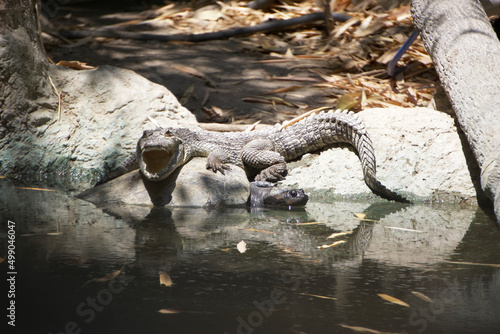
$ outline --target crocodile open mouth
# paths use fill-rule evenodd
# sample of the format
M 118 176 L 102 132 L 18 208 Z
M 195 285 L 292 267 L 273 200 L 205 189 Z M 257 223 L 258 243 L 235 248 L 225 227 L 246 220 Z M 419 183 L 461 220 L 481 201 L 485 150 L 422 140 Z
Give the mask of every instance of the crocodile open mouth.
M 171 161 L 174 154 L 174 150 L 167 150 L 156 148 L 147 148 L 142 154 L 142 158 L 145 165 L 147 171 L 152 174 L 156 174 L 160 173 L 165 170 Z

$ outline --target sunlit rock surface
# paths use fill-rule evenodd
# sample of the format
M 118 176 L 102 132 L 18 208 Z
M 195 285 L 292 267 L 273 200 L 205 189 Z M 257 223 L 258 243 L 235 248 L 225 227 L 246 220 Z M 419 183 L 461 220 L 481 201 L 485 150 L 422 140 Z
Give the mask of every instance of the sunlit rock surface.
M 472 180 L 479 174 L 474 168 L 474 158 L 465 154 L 469 148 L 463 147 L 452 117 L 442 112 L 425 108 L 387 108 L 364 110 L 358 114 L 373 142 L 377 164 L 377 176 L 384 185 L 403 194 L 408 194 L 410 198 L 441 200 L 455 202 L 469 201 L 474 202 L 476 191 Z M 364 182 L 360 162 L 353 148 L 347 145 L 343 145 L 315 154 L 309 154 L 297 162 L 291 164 L 291 170 L 284 183 L 289 186 L 295 186 L 314 192 L 320 191 L 343 196 L 368 195 L 370 191 Z
M 236 166 L 231 166 L 230 170 L 225 171 L 225 175 L 206 170 L 206 160 L 202 158 L 195 158 L 164 180 L 156 182 L 150 181 L 143 177 L 139 170 L 133 171 L 118 178 L 85 191 L 77 196 L 97 205 L 104 205 L 114 203 L 148 205 L 153 204 L 159 206 L 167 205 L 174 206 L 190 206 L 199 207 L 223 205 L 234 206 L 245 206 L 250 194 L 250 185 L 244 170 Z
M 18 126 L 18 131 L 3 137 L 0 142 L 0 175 L 15 175 L 23 179 L 38 181 L 47 179 L 71 187 L 87 187 L 98 179 L 98 175 L 103 174 L 106 168 L 112 168 L 121 163 L 135 148 L 137 140 L 145 129 L 152 129 L 156 126 L 148 120 L 148 116 L 154 119 L 162 126 L 197 126 L 195 118 L 188 110 L 181 106 L 173 94 L 163 86 L 153 83 L 132 71 L 108 66 L 102 66 L 94 70 L 78 71 L 55 65 L 51 68 L 50 75 L 59 91 L 64 93 L 61 103 L 61 113 L 45 110 L 33 112 L 23 126 Z

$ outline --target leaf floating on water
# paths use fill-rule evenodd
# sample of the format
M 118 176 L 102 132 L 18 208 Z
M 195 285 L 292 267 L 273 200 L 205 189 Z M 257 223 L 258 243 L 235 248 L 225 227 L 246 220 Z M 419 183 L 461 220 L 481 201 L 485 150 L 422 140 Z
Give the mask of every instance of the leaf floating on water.
M 344 232 L 334 233 L 327 237 L 328 238 L 336 238 L 341 236 L 348 235 L 353 233 L 353 231 L 348 231 Z
M 425 295 L 422 293 L 415 291 L 411 291 L 412 294 L 420 299 L 430 303 L 434 301 L 429 297 Z
M 340 325 L 340 326 L 350 329 L 356 332 L 362 333 L 381 334 L 391 334 L 388 332 L 384 332 L 376 330 L 363 327 L 356 326 L 352 326 L 341 324 Z
M 384 228 L 398 230 L 412 232 L 423 233 L 424 231 L 412 229 L 398 227 L 388 226 L 384 226 Z
M 223 248 L 225 249 L 221 249 L 221 251 L 228 252 L 226 251 L 230 251 L 230 248 Z
M 105 282 L 115 278 L 116 277 L 122 272 L 123 268 L 123 266 L 121 269 L 108 274 L 103 277 L 99 278 L 94 278 L 86 282 L 82 285 L 82 287 L 86 285 L 91 282 Z
M 305 223 L 299 223 L 293 224 L 299 226 L 311 225 L 315 225 L 324 224 L 323 222 L 307 222 Z
M 45 234 L 48 236 L 56 236 L 61 235 L 64 233 L 62 232 L 50 232 Z
M 331 297 L 319 295 L 304 293 L 299 293 L 297 294 L 308 296 L 324 299 L 337 300 L 337 298 L 333 297 Z
M 291 86 L 289 87 L 285 87 L 276 89 L 270 92 L 262 93 L 264 95 L 268 95 L 272 94 L 283 93 L 299 89 L 303 88 L 305 86 Z
M 63 61 L 59 61 L 56 65 L 63 66 L 73 69 L 78 70 L 87 70 L 96 69 L 96 67 L 86 64 L 88 63 L 77 61 L 69 61 L 61 60 Z
M 160 286 L 163 285 L 164 285 L 167 287 L 169 287 L 173 285 L 173 283 L 170 276 L 165 272 L 161 271 L 159 276 Z
M 367 221 L 378 222 L 378 220 L 366 219 L 366 214 L 359 213 L 355 213 L 356 218 L 360 219 L 361 220 Z
M 237 248 L 240 253 L 242 253 L 246 252 L 247 248 L 246 249 L 246 244 L 243 240 L 241 241 L 237 244 Z
M 500 264 L 492 264 L 482 263 L 468 262 L 450 261 L 446 261 L 444 262 L 455 264 L 475 265 L 480 266 L 500 267 Z
M 3 261 L 4 263 L 5 258 L 6 260 L 6 255 L 5 257 L 0 257 L 0 265 Z
M 32 190 L 45 191 L 55 191 L 57 190 L 51 189 L 40 188 L 32 187 L 13 187 L 16 189 Z
M 96 278 L 92 279 L 93 281 L 98 282 L 103 282 L 108 281 L 115 278 L 116 277 L 120 274 L 123 268 L 123 266 L 121 269 L 108 274 L 105 276 L 100 278 Z
M 181 311 L 173 309 L 162 309 L 158 310 L 159 313 L 164 314 L 177 314 L 181 313 Z
M 403 306 L 408 307 L 410 307 L 410 305 L 405 302 L 398 299 L 389 295 L 385 294 L 378 294 L 378 296 L 389 302 Z
M 338 241 L 337 241 L 329 245 L 326 245 L 318 246 L 318 249 L 322 249 L 329 248 L 337 246 L 346 242 L 345 240 L 340 240 Z

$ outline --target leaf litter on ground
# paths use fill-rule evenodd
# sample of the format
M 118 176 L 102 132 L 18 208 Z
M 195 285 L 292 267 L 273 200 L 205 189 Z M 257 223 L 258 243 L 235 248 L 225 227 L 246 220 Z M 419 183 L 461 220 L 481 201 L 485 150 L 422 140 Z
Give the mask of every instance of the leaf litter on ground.
M 288 61 L 299 62 L 307 68 L 306 61 L 319 62 L 309 68 L 310 76 L 295 76 L 260 78 L 260 80 L 279 81 L 287 80 L 301 82 L 301 88 L 294 86 L 295 91 L 320 88 L 331 96 L 298 107 L 297 114 L 305 110 L 328 104 L 333 107 L 342 96 L 349 96 L 349 102 L 341 101 L 341 106 L 358 111 L 365 108 L 398 106 L 403 107 L 427 106 L 434 94 L 438 80 L 431 61 L 419 37 L 398 62 L 406 70 L 396 79 L 387 76 L 385 66 L 414 29 L 408 5 L 386 10 L 373 1 L 366 0 L 354 3 L 350 0 L 337 0 L 330 10 L 349 14 L 353 19 L 342 23 L 337 22 L 331 34 L 326 37 L 320 26 L 305 26 L 272 34 L 259 33 L 246 37 L 237 37 L 246 44 L 247 52 L 261 53 L 265 57 L 260 62 Z M 173 3 L 159 8 L 138 13 L 133 17 L 123 14 L 124 22 L 104 28 L 124 29 L 128 26 L 144 27 L 162 34 L 197 34 L 251 26 L 272 20 L 283 20 L 323 11 L 322 4 L 314 0 L 307 0 L 299 2 L 274 3 L 268 11 L 255 10 L 247 7 L 242 3 L 234 1 L 216 3 L 195 1 L 188 3 Z M 277 103 L 289 102 L 288 108 L 297 108 L 296 104 L 286 100 L 287 87 L 279 87 L 282 91 L 281 102 L 262 99 L 257 103 L 271 103 L 273 109 Z M 176 68 L 204 80 L 209 85 L 216 85 L 197 69 Z M 345 90 L 344 94 L 338 95 L 338 89 Z M 270 92 L 261 92 L 264 96 Z

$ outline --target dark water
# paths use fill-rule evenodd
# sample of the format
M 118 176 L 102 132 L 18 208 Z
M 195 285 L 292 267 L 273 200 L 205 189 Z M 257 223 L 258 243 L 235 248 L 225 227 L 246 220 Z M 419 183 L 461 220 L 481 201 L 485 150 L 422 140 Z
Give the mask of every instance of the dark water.
M 248 212 L 242 209 L 209 212 L 202 209 L 179 209 L 109 206 L 103 210 L 59 192 L 15 189 L 4 182 L 0 184 L 1 210 L 0 258 L 7 255 L 9 235 L 15 236 L 15 263 L 6 258 L 0 265 L 2 276 L 2 326 L 11 321 L 5 314 L 11 300 L 15 302 L 15 327 L 7 325 L 1 333 L 356 333 L 355 326 L 377 331 L 399 333 L 500 333 L 500 231 L 480 208 L 468 206 L 420 205 L 404 206 L 387 202 L 363 203 L 346 201 L 330 203 L 310 202 L 304 211 L 288 211 Z M 408 304 L 403 306 L 382 299 L 378 294 L 387 294 Z M 168 287 L 160 284 L 160 273 L 167 273 L 173 284 Z M 247 251 L 241 254 L 236 245 L 243 239 L 246 243 Z M 347 231 L 353 233 L 335 238 L 326 238 L 333 233 Z M 330 245 L 339 240 L 346 241 L 334 247 L 319 249 L 320 245 Z M 356 213 L 366 214 L 365 220 L 356 219 Z

